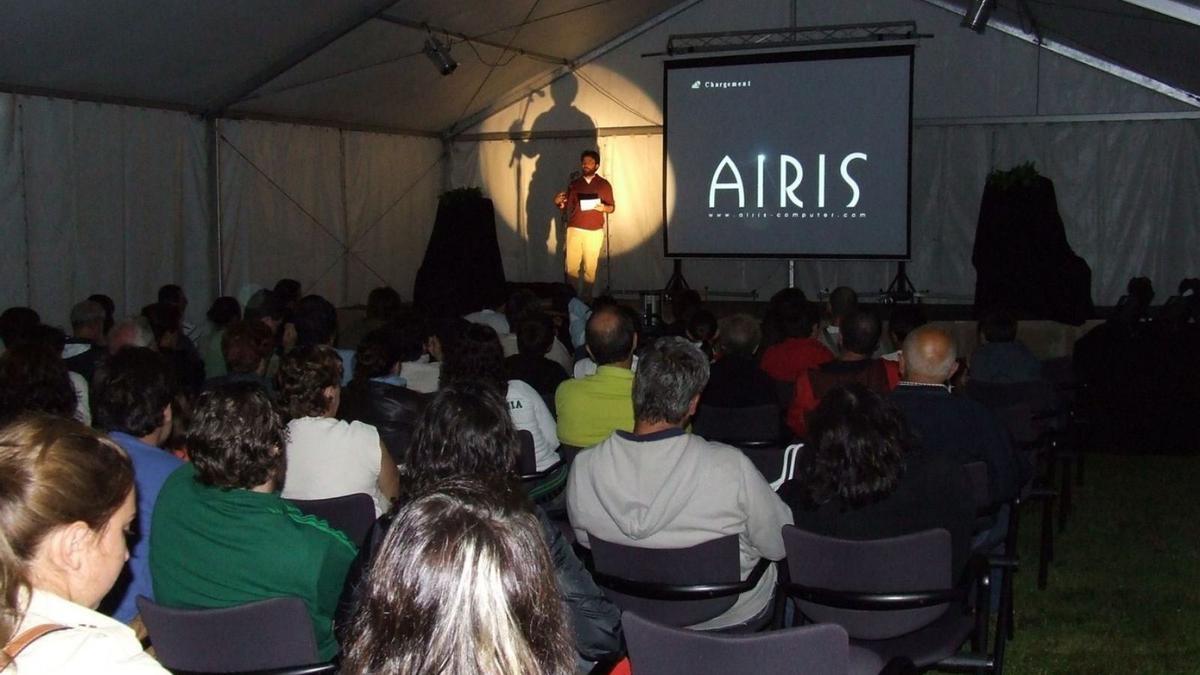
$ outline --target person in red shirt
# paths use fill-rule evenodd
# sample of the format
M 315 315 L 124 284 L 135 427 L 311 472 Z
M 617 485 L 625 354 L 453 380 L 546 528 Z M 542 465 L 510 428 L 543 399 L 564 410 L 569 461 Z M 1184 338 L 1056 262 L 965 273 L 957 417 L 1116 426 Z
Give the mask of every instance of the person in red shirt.
M 787 301 L 778 308 L 779 323 L 786 337 L 783 341 L 768 348 L 762 356 L 760 368 L 778 382 L 794 383 L 806 371 L 833 360 L 834 355 L 813 336 L 819 321 L 819 311 L 815 305 L 800 299 Z
M 840 327 L 841 353 L 836 359 L 802 373 L 796 380 L 795 393 L 787 414 L 787 425 L 797 437 L 804 437 L 807 432 L 807 414 L 817 407 L 825 393 L 836 386 L 856 382 L 877 393 L 886 393 L 895 388 L 899 381 L 898 363 L 870 357 L 877 347 L 881 334 L 881 321 L 872 311 L 856 311 L 844 317 Z
M 581 153 L 581 173 L 569 185 L 567 191 L 557 193 L 554 200 L 557 207 L 566 213 L 567 225 L 565 240 L 565 273 L 567 285 L 579 289 L 581 265 L 584 287 L 580 292 L 585 298 L 590 299 L 595 281 L 599 255 L 604 242 L 605 215 L 616 211 L 611 184 L 597 173 L 600 162 L 600 154 L 594 150 L 586 150 Z

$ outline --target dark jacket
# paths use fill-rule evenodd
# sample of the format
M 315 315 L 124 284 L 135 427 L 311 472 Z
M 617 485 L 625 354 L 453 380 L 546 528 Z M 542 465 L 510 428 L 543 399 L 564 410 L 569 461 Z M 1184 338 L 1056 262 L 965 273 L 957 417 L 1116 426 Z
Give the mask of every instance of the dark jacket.
M 709 379 L 701 399 L 701 404 L 725 408 L 738 408 L 778 404 L 775 381 L 760 368 L 757 360 L 752 357 L 729 354 L 722 357 L 712 364 Z
M 409 389 L 381 382 L 360 380 L 353 382 L 342 391 L 338 414 L 339 419 L 347 421 L 358 421 L 375 426 L 382 441 L 395 462 L 401 464 L 410 443 L 414 427 L 426 403 L 426 396 Z

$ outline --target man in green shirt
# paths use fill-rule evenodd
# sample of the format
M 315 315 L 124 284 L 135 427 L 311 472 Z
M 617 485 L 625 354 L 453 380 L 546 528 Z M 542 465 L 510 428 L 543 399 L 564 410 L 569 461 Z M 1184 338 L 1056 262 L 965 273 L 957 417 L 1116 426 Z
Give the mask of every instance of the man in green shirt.
M 637 345 L 637 334 L 633 319 L 622 307 L 607 306 L 595 311 L 587 321 L 585 337 L 587 351 L 599 367 L 592 376 L 564 381 L 556 390 L 555 401 L 558 418 L 557 432 L 561 443 L 581 447 L 591 446 L 605 439 L 615 430 L 632 431 L 634 423 L 632 396 L 634 376 L 631 370 L 633 355 Z
M 297 597 L 304 601 L 311 618 L 321 659 L 331 660 L 339 650 L 333 631 L 333 618 L 349 566 L 356 555 L 356 547 L 340 532 L 319 519 L 304 515 L 277 494 L 285 469 L 283 424 L 261 387 L 247 383 L 226 385 L 200 395 L 186 439 L 192 463 L 175 471 L 163 485 L 153 517 L 150 561 L 157 603 L 178 608 L 222 608 L 275 597 Z

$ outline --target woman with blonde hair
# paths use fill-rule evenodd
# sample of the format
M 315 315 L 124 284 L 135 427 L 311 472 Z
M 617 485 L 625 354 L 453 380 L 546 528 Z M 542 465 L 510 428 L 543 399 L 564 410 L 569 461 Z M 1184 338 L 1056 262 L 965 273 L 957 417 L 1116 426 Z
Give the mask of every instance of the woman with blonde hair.
M 145 653 L 130 627 L 94 611 L 118 577 L 128 558 L 126 538 L 136 510 L 132 463 L 118 445 L 77 422 L 48 416 L 33 416 L 19 419 L 0 430 L 0 643 L 4 644 L 0 667 L 6 672 L 33 675 L 44 673 L 167 673 L 154 659 Z
M 455 477 L 440 483 L 400 508 L 363 585 L 341 672 L 401 675 L 468 673 L 491 675 L 566 675 L 574 672 L 575 660 L 568 619 L 559 597 L 552 566 L 537 518 L 530 512 L 523 494 L 510 481 L 494 482 Z

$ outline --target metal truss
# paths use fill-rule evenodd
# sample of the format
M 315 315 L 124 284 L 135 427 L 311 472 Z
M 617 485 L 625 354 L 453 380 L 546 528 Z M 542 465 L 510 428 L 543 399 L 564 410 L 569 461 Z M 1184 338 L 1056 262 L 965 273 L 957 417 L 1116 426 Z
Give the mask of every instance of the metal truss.
M 726 51 L 738 51 L 857 43 L 866 44 L 912 40 L 933 36 L 918 33 L 915 21 L 889 22 L 766 29 L 673 35 L 668 38 L 667 54 L 673 56 L 685 54 Z

